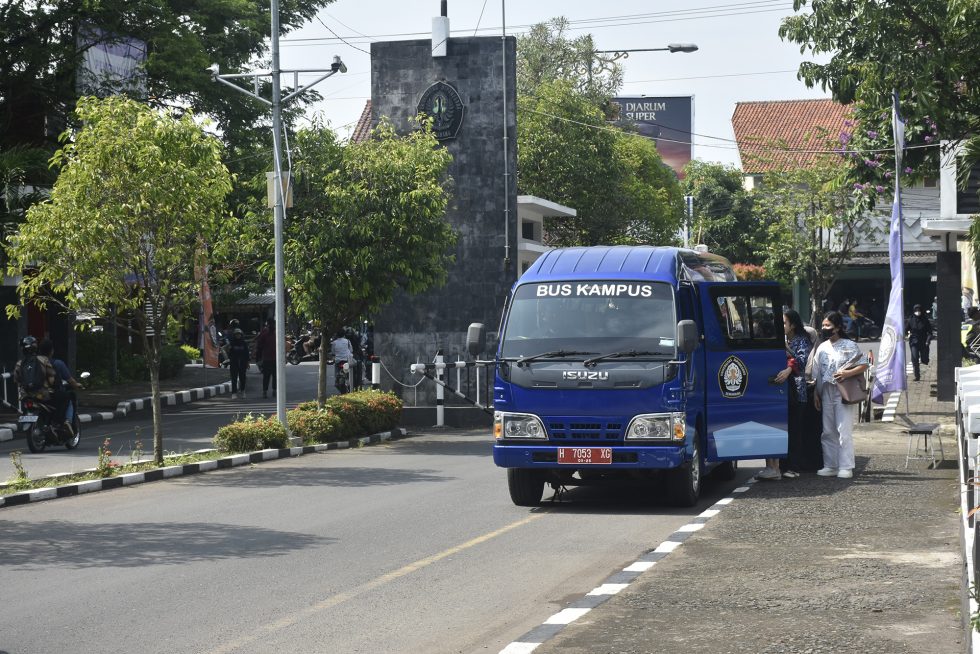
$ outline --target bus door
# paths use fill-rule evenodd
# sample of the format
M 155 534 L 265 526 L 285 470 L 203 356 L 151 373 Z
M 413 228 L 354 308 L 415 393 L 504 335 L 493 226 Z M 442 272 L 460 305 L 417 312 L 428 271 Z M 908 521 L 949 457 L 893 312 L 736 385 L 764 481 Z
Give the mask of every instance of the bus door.
M 777 284 L 764 282 L 703 282 L 698 284 L 703 320 L 705 360 L 704 378 L 706 402 L 706 433 L 707 459 L 711 461 L 784 457 L 787 452 L 787 383 L 775 384 L 773 377 L 786 367 L 787 360 L 779 289 Z

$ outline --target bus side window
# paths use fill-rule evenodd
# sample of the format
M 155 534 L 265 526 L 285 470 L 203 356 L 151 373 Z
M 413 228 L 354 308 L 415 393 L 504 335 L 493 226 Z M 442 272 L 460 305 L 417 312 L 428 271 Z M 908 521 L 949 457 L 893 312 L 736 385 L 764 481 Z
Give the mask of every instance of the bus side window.
M 774 306 L 774 298 L 767 296 L 731 294 L 733 295 L 719 295 L 716 299 L 719 321 L 730 344 L 735 344 L 764 347 L 769 347 L 782 339 L 781 320 L 777 321 Z

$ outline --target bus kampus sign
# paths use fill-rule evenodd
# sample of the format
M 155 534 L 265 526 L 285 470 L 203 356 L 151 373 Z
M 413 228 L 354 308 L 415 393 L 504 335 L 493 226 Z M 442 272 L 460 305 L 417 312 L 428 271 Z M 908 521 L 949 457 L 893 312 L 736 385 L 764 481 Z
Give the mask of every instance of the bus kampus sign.
M 619 106 L 619 121 L 635 126 L 639 134 L 654 140 L 658 151 L 664 162 L 673 169 L 679 178 L 683 178 L 683 168 L 692 159 L 693 123 L 693 96 L 660 97 L 641 96 L 612 98 L 612 102 Z

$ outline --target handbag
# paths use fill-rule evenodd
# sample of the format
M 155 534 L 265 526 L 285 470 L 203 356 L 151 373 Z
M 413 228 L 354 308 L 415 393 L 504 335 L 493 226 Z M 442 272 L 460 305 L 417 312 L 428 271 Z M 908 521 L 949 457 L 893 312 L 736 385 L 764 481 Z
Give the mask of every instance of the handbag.
M 843 404 L 857 404 L 867 399 L 867 380 L 863 374 L 846 378 L 837 383 Z M 861 356 L 859 353 L 855 358 L 850 361 L 841 368 L 842 371 L 850 370 Z

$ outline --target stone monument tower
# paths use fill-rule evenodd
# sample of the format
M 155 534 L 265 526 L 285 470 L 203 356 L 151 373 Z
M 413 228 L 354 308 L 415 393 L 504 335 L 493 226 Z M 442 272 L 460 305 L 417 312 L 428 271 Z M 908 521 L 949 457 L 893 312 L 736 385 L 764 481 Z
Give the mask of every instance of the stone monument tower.
M 449 21 L 444 0 L 442 16 L 433 19 L 433 39 L 372 43 L 372 126 L 386 115 L 401 133 L 414 128 L 410 120 L 423 111 L 432 118 L 435 135 L 454 157 L 448 173 L 453 177 L 452 196 L 446 217 L 459 236 L 446 285 L 416 296 L 401 294 L 375 319 L 375 348 L 389 372 L 404 383 L 415 384 L 419 379 L 408 371 L 411 363 L 429 362 L 440 349 L 448 362 L 465 356 L 466 329 L 471 322 L 484 322 L 492 345 L 507 292 L 517 277 L 515 260 L 517 256 L 515 39 L 511 37 L 449 37 Z M 419 385 L 420 404 L 433 405 L 432 383 Z M 384 374 L 382 386 L 398 392 L 401 387 Z

